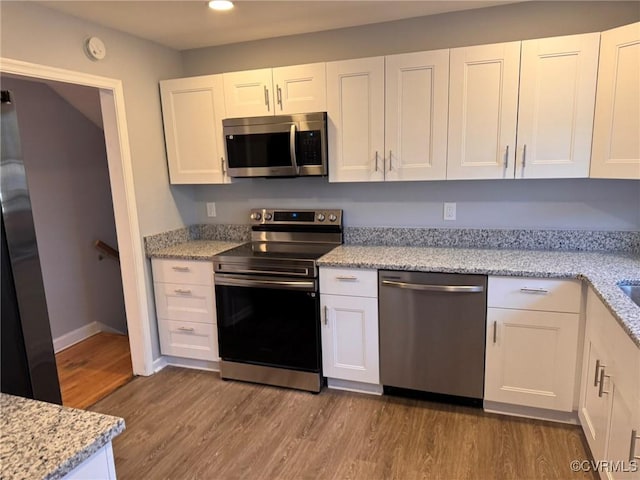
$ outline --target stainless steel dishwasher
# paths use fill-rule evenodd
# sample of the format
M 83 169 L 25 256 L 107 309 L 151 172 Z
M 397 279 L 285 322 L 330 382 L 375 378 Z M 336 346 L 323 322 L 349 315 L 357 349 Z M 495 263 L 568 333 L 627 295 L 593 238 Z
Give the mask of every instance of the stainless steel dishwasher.
M 483 397 L 486 318 L 486 297 L 487 277 L 482 275 L 470 275 L 393 271 L 379 271 L 379 304 L 380 374 L 385 393 L 406 393 L 429 392 L 435 396 L 453 396 L 447 399 L 480 406 Z

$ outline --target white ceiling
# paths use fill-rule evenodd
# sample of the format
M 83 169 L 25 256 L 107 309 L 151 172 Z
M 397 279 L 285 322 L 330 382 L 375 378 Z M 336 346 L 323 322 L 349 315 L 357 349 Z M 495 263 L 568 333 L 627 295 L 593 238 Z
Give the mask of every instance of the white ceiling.
M 235 8 L 227 12 L 216 12 L 208 8 L 205 0 L 161 1 L 75 1 L 42 1 L 38 3 L 53 9 L 150 40 L 177 50 L 219 45 L 368 24 L 511 3 L 523 0 L 509 0 L 487 1 L 482 0 L 428 1 L 403 1 L 393 0 L 361 1 L 357 0 L 341 1 L 304 0 L 300 1 L 235 1 Z

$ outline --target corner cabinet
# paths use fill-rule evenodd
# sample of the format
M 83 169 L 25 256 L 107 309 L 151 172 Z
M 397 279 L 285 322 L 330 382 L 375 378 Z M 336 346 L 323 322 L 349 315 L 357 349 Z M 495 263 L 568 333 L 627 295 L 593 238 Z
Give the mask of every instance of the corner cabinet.
M 494 402 L 566 412 L 574 411 L 574 393 L 577 381 L 576 368 L 582 292 L 581 282 L 576 280 L 526 278 L 489 277 L 488 281 L 485 389 L 484 402 Z
M 222 128 L 222 120 L 225 116 L 225 112 L 222 75 L 204 76 L 160 81 L 160 88 L 164 128 L 169 174 L 171 184 L 207 184 L 228 183 L 231 179 L 225 174 L 224 148 Z
M 431 51 L 327 63 L 327 80 L 329 131 L 329 181 L 336 182 L 434 180 L 445 179 L 446 170 L 446 148 L 449 50 Z
M 602 32 L 600 54 L 591 166 L 591 177 L 600 178 L 640 179 L 640 22 Z
M 640 350 L 623 330 L 593 290 L 589 289 L 587 296 L 586 325 L 586 333 L 583 356 L 583 366 L 579 408 L 579 418 L 593 457 L 596 461 L 603 460 L 622 466 L 618 471 L 609 470 L 601 474 L 602 478 L 621 480 L 626 479 L 637 479 L 640 475 Z
M 379 385 L 378 327 L 377 270 L 346 269 L 321 267 L 320 274 L 321 315 L 322 321 L 321 329 L 323 368 L 323 375 L 332 379 Z
M 326 76 L 325 63 L 310 64 L 236 72 L 224 73 L 225 108 L 229 118 L 317 112 L 326 111 Z
M 161 353 L 165 355 L 201 360 L 219 361 L 213 273 L 213 266 L 211 262 L 167 259 L 152 259 L 153 280 Z

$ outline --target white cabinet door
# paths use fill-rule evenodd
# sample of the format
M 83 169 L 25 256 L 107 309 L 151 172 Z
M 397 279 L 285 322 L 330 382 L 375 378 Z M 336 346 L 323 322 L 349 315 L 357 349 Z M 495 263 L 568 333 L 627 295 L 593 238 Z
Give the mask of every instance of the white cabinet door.
M 617 178 L 640 179 L 640 87 L 640 23 L 635 23 L 603 32 L 601 38 L 600 57 L 594 126 L 591 172 L 591 177 L 600 178 Z
M 310 64 L 273 68 L 273 85 L 275 96 L 275 114 L 289 114 L 315 112 L 326 112 L 326 70 L 325 63 Z
M 487 315 L 487 340 L 484 400 L 569 412 L 573 410 L 573 398 L 579 325 L 579 314 L 488 308 Z
M 581 399 L 579 409 L 579 417 L 593 457 L 597 459 L 603 459 L 605 454 L 609 403 L 608 396 L 600 393 L 600 380 L 603 366 L 607 363 L 600 348 L 587 338 L 585 342 L 584 371 L 581 388 Z
M 450 49 L 450 81 L 447 179 L 473 179 L 514 178 L 514 168 L 520 53 L 520 42 L 505 43 Z
M 379 384 L 378 323 L 378 307 L 376 298 L 343 296 L 321 294 L 321 306 L 323 315 L 322 336 L 323 375 L 330 378 L 340 379 L 375 384 Z
M 609 438 L 607 449 L 607 459 L 615 463 L 618 462 L 625 467 L 619 471 L 613 471 L 613 469 L 607 472 L 607 477 L 612 480 L 628 480 L 640 478 L 640 429 L 636 426 L 634 430 L 633 413 L 631 405 L 616 387 L 614 378 L 608 394 L 612 396 L 612 405 Z M 636 410 L 640 409 L 640 405 L 636 405 Z M 635 465 L 630 462 L 635 461 Z
M 224 173 L 224 151 L 222 129 L 222 119 L 225 114 L 222 75 L 217 75 L 160 81 L 160 86 L 163 118 L 170 179 L 171 184 L 203 184 L 226 183 L 230 180 Z
M 587 34 L 522 41 L 517 138 L 516 178 L 587 178 L 589 173 L 600 33 Z
M 385 59 L 385 150 L 384 161 L 386 181 L 401 180 L 442 180 L 446 178 L 449 73 L 449 49 L 388 56 Z
M 274 97 L 275 93 L 272 88 L 272 68 L 226 73 L 223 74 L 226 115 L 229 118 L 273 115 L 275 102 Z
M 329 176 L 329 182 L 383 181 L 384 175 L 384 56 L 327 63 L 327 101 L 328 123 Z

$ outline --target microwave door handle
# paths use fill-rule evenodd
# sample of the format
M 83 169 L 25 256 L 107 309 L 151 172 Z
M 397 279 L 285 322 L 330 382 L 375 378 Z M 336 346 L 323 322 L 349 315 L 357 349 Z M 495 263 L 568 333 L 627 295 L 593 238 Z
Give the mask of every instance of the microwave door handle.
M 296 155 L 295 143 L 296 137 L 296 124 L 292 124 L 290 128 L 290 151 L 292 166 L 294 171 L 296 175 L 299 175 L 299 168 L 297 164 Z

